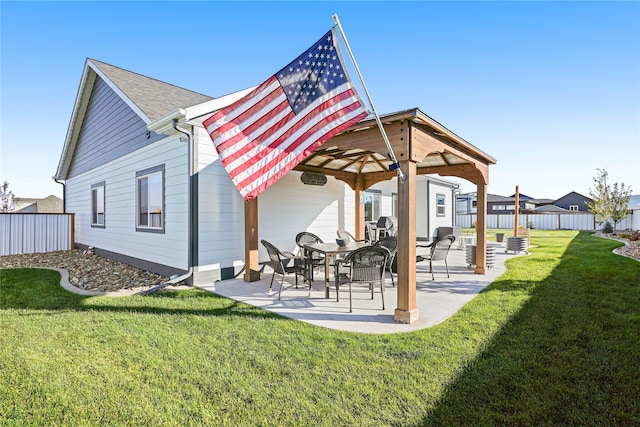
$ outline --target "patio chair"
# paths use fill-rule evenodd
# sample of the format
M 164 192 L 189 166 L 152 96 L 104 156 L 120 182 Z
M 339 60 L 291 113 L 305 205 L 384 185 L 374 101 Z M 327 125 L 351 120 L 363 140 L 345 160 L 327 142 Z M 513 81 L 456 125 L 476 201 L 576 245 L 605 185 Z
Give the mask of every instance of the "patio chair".
M 371 222 L 366 222 L 365 225 L 366 237 L 365 241 L 369 243 L 374 243 L 377 239 L 377 229 L 375 228 L 375 224 L 369 223 Z
M 349 312 L 352 313 L 352 284 L 368 284 L 371 291 L 371 300 L 374 296 L 375 282 L 380 284 L 382 300 L 382 308 L 384 311 L 384 294 L 385 268 L 390 254 L 386 248 L 379 246 L 367 246 L 355 250 L 351 252 L 344 258 L 336 261 L 335 268 L 335 282 L 337 301 L 339 301 L 339 289 L 340 285 L 349 284 L 349 297 L 350 307 Z
M 352 241 L 355 242 L 363 242 L 367 240 L 357 240 L 352 234 L 345 230 L 341 229 L 339 229 L 338 231 L 337 229 L 337 234 L 338 238 L 343 240 L 347 243 Z
M 309 266 L 309 279 L 313 281 L 313 275 L 314 269 L 324 265 L 325 257 L 318 253 L 313 251 L 310 251 L 304 247 L 305 244 L 314 243 L 325 243 L 318 236 L 312 233 L 308 232 L 301 232 L 297 234 L 295 239 L 296 243 L 300 249 L 300 253 L 306 258 Z
M 388 270 L 392 280 L 393 287 L 395 287 L 395 281 L 393 275 L 392 266 L 394 262 L 397 253 L 398 245 L 396 236 L 388 236 L 384 237 L 377 242 L 376 241 L 376 245 L 383 247 L 389 251 L 389 257 L 387 261 L 386 268 Z
M 448 272 L 447 257 L 450 249 L 455 240 L 455 235 L 449 235 L 440 240 L 437 240 L 428 245 L 416 245 L 417 247 L 430 248 L 430 254 L 426 255 L 418 255 L 416 261 L 417 262 L 428 260 L 429 262 L 430 271 L 432 274 L 432 280 L 435 280 L 433 268 L 433 261 L 444 261 L 448 278 L 450 277 Z
M 282 276 L 278 297 L 280 300 L 284 282 L 284 277 L 288 274 L 295 274 L 295 287 L 298 288 L 298 275 L 306 276 L 306 270 L 305 265 L 306 261 L 304 257 L 298 256 L 290 252 L 284 252 L 279 250 L 276 246 L 265 240 L 261 240 L 261 242 L 268 252 L 269 258 L 268 264 L 273 270 L 269 291 L 271 291 L 276 272 Z M 309 290 L 311 287 L 311 281 L 309 281 Z

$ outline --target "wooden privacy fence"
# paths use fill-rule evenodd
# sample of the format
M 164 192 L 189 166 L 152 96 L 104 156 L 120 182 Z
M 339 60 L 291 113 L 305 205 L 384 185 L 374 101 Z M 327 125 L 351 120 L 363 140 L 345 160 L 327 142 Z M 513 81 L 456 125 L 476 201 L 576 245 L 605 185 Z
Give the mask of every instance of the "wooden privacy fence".
M 72 249 L 74 244 L 74 214 L 38 214 L 4 213 L 0 215 L 0 256 L 20 254 L 40 253 Z
M 524 227 L 547 230 L 573 230 L 594 231 L 601 228 L 596 222 L 593 214 L 589 213 L 541 213 L 533 214 L 519 214 L 518 225 Z M 487 214 L 487 228 L 502 229 L 514 229 L 514 214 Z M 456 214 L 456 225 L 463 228 L 471 228 L 473 223 L 477 221 L 477 214 Z M 633 229 L 633 214 L 631 214 L 617 224 L 616 229 L 620 230 Z

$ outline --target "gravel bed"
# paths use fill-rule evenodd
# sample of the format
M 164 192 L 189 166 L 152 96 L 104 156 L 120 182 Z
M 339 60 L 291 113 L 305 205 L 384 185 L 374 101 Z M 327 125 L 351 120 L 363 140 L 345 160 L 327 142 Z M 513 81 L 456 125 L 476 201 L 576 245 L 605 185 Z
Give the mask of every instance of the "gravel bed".
M 623 246 L 614 250 L 615 253 L 629 257 L 640 261 L 640 241 L 631 241 L 628 239 L 621 238 L 617 235 L 598 232 L 595 235 L 613 240 L 617 240 L 625 243 L 625 246 Z
M 39 253 L 16 255 L 0 256 L 0 268 L 50 267 L 54 267 L 67 270 L 69 274 L 69 282 L 74 286 L 81 289 L 104 292 L 109 292 L 121 290 L 144 290 L 165 282 L 168 278 L 115 261 L 95 255 L 84 255 L 82 250 L 72 250 L 68 251 L 59 251 L 47 253 Z

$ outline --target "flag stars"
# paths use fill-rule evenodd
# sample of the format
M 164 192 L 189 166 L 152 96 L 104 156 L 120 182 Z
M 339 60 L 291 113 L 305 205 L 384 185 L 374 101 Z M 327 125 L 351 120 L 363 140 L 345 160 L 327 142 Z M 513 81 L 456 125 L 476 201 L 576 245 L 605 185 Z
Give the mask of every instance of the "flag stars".
M 321 97 L 347 81 L 342 64 L 332 37 L 328 37 L 310 48 L 277 74 L 280 81 L 294 111 L 299 112 Z

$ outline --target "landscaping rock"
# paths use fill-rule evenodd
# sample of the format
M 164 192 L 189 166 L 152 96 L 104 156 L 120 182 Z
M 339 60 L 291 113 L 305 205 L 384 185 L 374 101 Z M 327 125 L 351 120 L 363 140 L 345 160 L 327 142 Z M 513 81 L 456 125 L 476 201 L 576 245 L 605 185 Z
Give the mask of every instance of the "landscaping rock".
M 70 250 L 45 253 L 0 256 L 0 268 L 54 267 L 67 270 L 69 274 L 69 282 L 74 286 L 86 290 L 109 292 L 124 289 L 137 289 L 144 290 L 162 283 L 166 282 L 168 278 L 115 261 L 95 255 L 84 255 L 82 250 Z
M 626 245 L 616 249 L 614 252 L 640 261 L 640 241 L 638 240 L 633 241 L 628 238 L 622 237 L 619 235 L 611 233 L 607 233 L 597 232 L 596 234 L 602 237 L 620 241 Z

